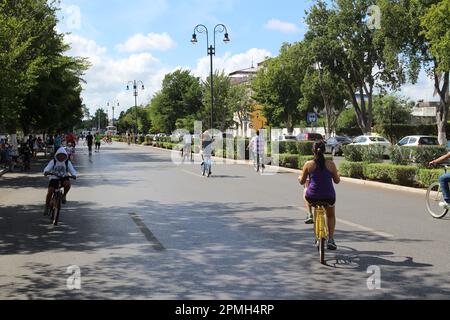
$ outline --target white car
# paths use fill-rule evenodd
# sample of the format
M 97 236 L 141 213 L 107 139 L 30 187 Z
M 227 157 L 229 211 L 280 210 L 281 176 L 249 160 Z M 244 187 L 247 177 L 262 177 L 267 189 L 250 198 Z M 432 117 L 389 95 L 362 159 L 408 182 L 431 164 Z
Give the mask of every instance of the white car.
M 388 156 L 390 154 L 389 147 L 393 145 L 389 141 L 383 137 L 379 136 L 360 136 L 356 138 L 355 138 L 352 144 L 350 145 L 380 145 L 385 147 L 385 151 L 384 154 Z
M 438 146 L 440 145 L 439 141 L 437 137 L 429 136 L 420 136 L 416 135 L 418 136 L 408 136 L 400 140 L 397 145 L 401 147 L 407 147 L 426 146 Z

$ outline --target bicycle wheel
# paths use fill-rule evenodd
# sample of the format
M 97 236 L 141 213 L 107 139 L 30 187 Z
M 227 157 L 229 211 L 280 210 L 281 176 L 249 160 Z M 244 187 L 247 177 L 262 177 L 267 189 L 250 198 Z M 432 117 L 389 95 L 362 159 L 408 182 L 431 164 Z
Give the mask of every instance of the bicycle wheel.
M 445 217 L 449 211 L 450 210 L 439 207 L 439 203 L 444 201 L 443 195 L 441 189 L 440 184 L 436 182 L 430 186 L 427 192 L 426 199 L 427 210 L 431 216 L 437 219 L 441 219 Z
M 319 241 L 319 252 L 320 262 L 323 266 L 325 263 L 325 244 L 326 240 L 322 238 Z
M 54 211 L 55 209 L 55 213 L 53 223 L 54 226 L 57 226 L 59 221 L 60 214 L 62 202 L 61 195 L 58 195 L 55 202 L 56 205 Z

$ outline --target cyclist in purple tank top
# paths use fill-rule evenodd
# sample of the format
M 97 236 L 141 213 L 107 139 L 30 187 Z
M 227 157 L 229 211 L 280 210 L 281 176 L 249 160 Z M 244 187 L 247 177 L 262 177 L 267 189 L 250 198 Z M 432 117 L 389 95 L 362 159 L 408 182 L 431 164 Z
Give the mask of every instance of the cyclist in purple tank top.
M 326 160 L 324 155 L 325 153 L 325 143 L 321 141 L 314 144 L 313 150 L 314 156 L 314 160 L 307 162 L 304 167 L 302 174 L 299 178 L 301 185 L 305 185 L 309 179 L 309 185 L 306 192 L 305 197 L 309 204 L 320 203 L 324 203 L 328 204 L 327 213 L 327 223 L 329 231 L 328 250 L 336 250 L 337 248 L 334 238 L 334 234 L 336 225 L 335 208 L 336 198 L 336 194 L 333 182 L 336 184 L 340 184 L 340 176 L 335 164 L 332 160 Z

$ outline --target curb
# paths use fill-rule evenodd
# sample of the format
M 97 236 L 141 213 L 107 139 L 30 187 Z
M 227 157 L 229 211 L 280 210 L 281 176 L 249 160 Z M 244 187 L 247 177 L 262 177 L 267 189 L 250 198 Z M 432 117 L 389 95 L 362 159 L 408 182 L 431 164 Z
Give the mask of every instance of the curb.
M 345 177 L 341 177 L 341 181 L 354 184 L 373 187 L 382 189 L 387 190 L 407 192 L 425 196 L 427 191 L 426 189 L 421 189 L 402 186 L 373 181 L 369 181 Z M 298 169 L 294 169 L 281 167 L 271 166 L 267 166 L 267 167 L 284 172 L 294 173 L 300 175 L 301 175 L 302 171 Z M 235 164 L 250 165 L 254 165 L 248 160 L 235 160 L 227 159 Z M 173 151 L 171 150 L 149 146 L 142 146 L 145 147 L 149 147 L 158 150 L 169 152 Z M 224 160 L 224 158 L 214 157 L 213 158 L 219 160 Z

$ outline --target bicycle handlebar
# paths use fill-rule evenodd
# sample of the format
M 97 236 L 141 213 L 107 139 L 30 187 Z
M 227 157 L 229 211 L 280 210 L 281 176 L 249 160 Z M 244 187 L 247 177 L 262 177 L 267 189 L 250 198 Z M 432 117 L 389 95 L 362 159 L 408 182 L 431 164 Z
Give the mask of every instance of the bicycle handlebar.
M 77 177 L 71 176 L 62 177 L 58 175 L 50 173 L 47 173 L 46 176 L 52 176 L 56 177 L 60 179 L 65 179 L 67 178 L 75 180 L 77 179 Z

